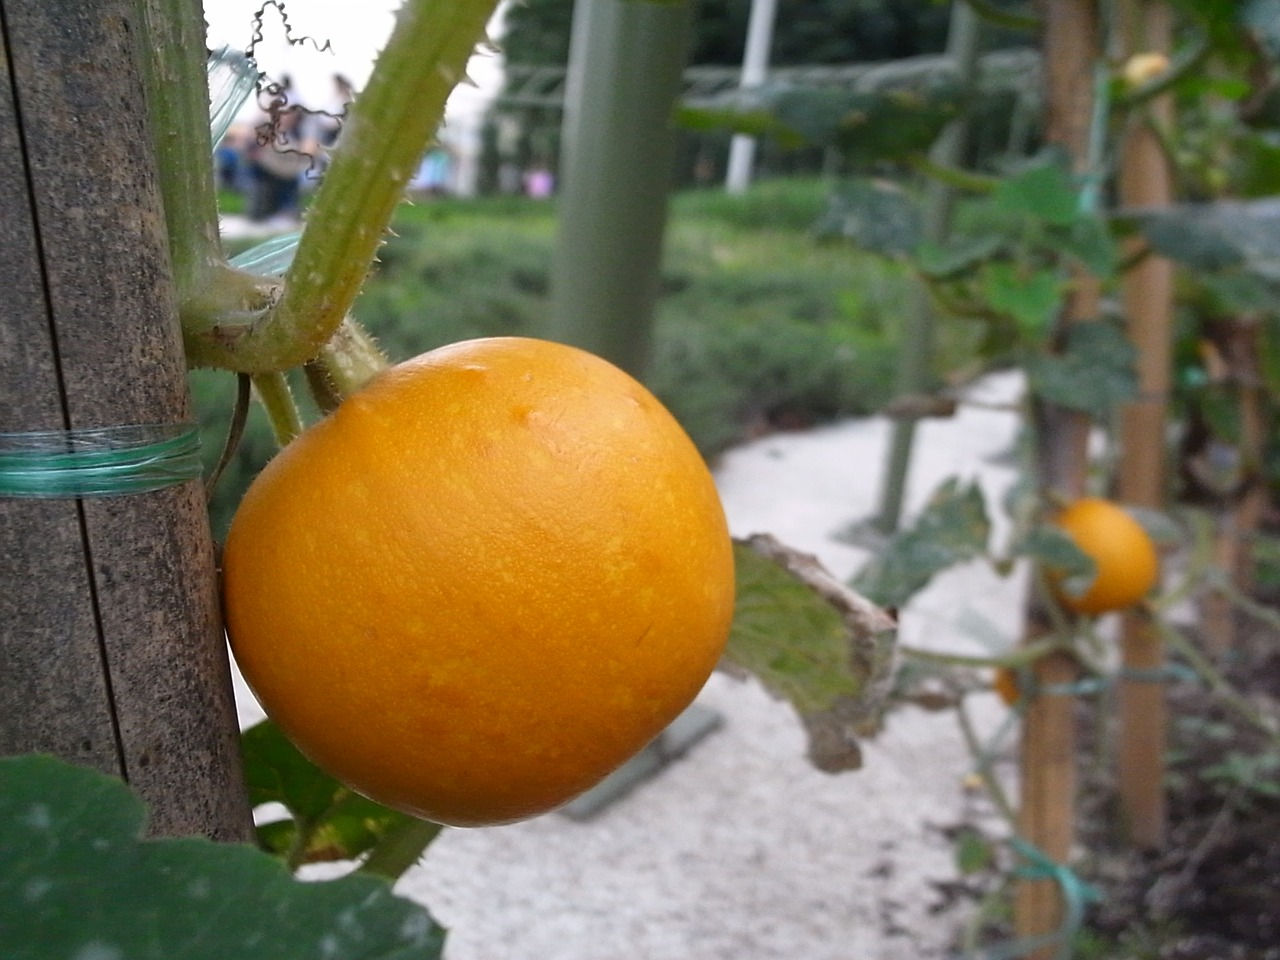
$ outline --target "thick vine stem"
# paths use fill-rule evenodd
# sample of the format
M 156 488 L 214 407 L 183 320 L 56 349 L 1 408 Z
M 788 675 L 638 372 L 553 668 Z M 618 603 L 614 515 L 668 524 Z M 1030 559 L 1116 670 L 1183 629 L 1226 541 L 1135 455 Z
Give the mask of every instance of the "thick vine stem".
M 276 371 L 297 366 L 317 356 L 339 328 L 371 266 L 396 206 L 442 119 L 447 98 L 458 83 L 494 9 L 496 0 L 407 0 L 397 15 L 397 25 L 364 91 L 351 106 L 341 138 L 312 207 L 293 264 L 286 275 L 281 299 L 267 315 L 234 329 L 215 315 L 187 317 L 187 345 L 192 362 L 253 373 Z
M 184 301 L 195 293 L 204 296 L 219 286 L 218 275 L 227 268 L 218 228 L 218 216 L 213 167 L 206 66 L 205 25 L 201 0 L 136 0 L 143 28 L 139 39 L 151 129 L 168 232 L 172 265 L 182 313 L 186 313 Z M 232 295 L 239 297 L 244 291 L 233 288 Z
M 344 319 L 335 333 L 321 350 L 315 361 L 323 370 L 335 395 L 339 400 L 353 393 L 390 365 L 374 339 L 361 325 L 349 317 Z

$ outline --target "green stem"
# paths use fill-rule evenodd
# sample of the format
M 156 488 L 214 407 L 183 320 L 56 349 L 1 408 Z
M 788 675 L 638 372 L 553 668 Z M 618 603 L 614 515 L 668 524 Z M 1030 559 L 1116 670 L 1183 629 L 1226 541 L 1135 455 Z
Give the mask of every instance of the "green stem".
M 215 330 L 207 316 L 194 332 L 195 354 L 204 362 L 257 373 L 295 367 L 315 357 L 342 323 L 370 269 L 396 206 L 442 119 L 446 101 L 459 80 L 495 6 L 495 0 L 407 0 L 398 15 L 396 27 L 363 92 L 351 106 L 341 137 L 317 194 L 292 265 L 285 278 L 283 295 L 268 317 L 233 329 Z
M 1021 14 L 1001 8 L 989 0 L 965 0 L 978 16 L 994 26 L 1010 29 L 1030 31 L 1034 32 L 1041 28 L 1041 19 L 1037 16 L 1030 14 Z
M 380 876 L 393 881 L 400 877 L 405 871 L 417 863 L 425 849 L 443 829 L 440 825 L 429 821 L 415 819 L 404 823 L 386 834 L 370 852 L 359 869 L 360 872 Z
M 1241 718 L 1267 735 L 1273 742 L 1280 743 L 1280 733 L 1275 724 L 1234 688 L 1226 678 L 1197 648 L 1181 631 L 1165 620 L 1153 617 L 1153 622 L 1166 643 L 1184 657 L 1190 666 L 1204 681 L 1225 706 L 1231 709 Z
M 344 398 L 359 389 L 390 364 L 370 333 L 349 317 L 344 319 L 335 333 L 320 351 L 318 362 L 323 368 L 329 382 L 338 398 Z
M 304 368 L 309 389 L 320 410 L 326 414 L 337 408 L 343 400 L 389 366 L 388 360 L 378 347 L 373 337 L 352 317 L 347 317 L 316 358 L 307 362 Z
M 282 447 L 303 432 L 304 426 L 287 380 L 283 373 L 254 374 L 251 379 L 258 398 L 267 414 L 273 434 L 278 446 Z
M 180 295 L 204 286 L 209 274 L 225 263 L 219 232 L 210 132 L 204 19 L 201 0 L 138 0 L 147 55 L 142 56 L 149 116 L 169 237 L 172 264 Z
M 1071 650 L 1070 645 L 1056 640 L 1031 643 L 1012 650 L 1005 654 L 997 656 L 977 656 L 939 652 L 907 646 L 899 646 L 900 653 L 907 658 L 940 665 L 978 668 L 1027 666 L 1045 655 L 1060 650 Z
M 291 873 L 295 873 L 306 861 L 306 857 L 318 824 L 322 821 L 322 817 L 310 818 L 301 818 L 295 817 L 295 833 L 288 849 L 284 855 L 284 862 Z
M 974 727 L 962 700 L 957 706 L 957 722 L 968 749 L 976 764 L 975 771 L 981 779 L 993 803 L 1001 815 L 1010 826 L 1016 825 L 1017 816 L 1013 806 L 992 768 L 994 757 L 990 749 L 984 747 Z
M 990 194 L 1000 182 L 1000 178 L 959 169 L 945 164 L 939 163 L 924 155 L 912 155 L 907 158 L 907 163 L 912 169 L 945 185 L 954 190 L 979 194 Z
M 255 276 L 228 266 L 220 238 L 210 129 L 204 17 L 201 0 L 137 0 L 145 54 L 141 57 L 158 181 L 163 201 L 174 281 L 190 366 L 215 365 L 214 358 L 205 356 L 191 330 L 200 328 L 208 339 L 227 341 L 263 317 L 278 297 L 279 281 Z M 215 364 L 238 370 L 235 364 Z

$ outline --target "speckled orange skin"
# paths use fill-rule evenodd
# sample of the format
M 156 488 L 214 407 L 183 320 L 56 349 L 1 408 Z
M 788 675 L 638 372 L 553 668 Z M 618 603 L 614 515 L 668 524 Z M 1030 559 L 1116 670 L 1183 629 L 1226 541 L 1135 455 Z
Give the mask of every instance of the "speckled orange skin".
M 1159 575 L 1159 557 L 1153 542 L 1140 524 L 1120 505 L 1101 498 L 1080 498 L 1060 513 L 1054 520 L 1096 564 L 1096 576 L 1090 588 L 1080 596 L 1071 596 L 1063 590 L 1058 590 L 1058 599 L 1065 607 L 1078 613 L 1101 614 L 1131 606 L 1144 598 L 1156 583 Z
M 720 657 L 732 617 L 734 585 L 731 545 L 717 491 L 700 454 L 664 407 L 640 384 L 600 358 L 566 346 L 520 338 L 496 338 L 452 344 L 386 371 L 280 452 L 252 484 L 234 518 L 224 552 L 225 604 L 230 639 L 238 664 L 268 713 L 307 756 L 353 788 L 387 805 L 442 823 L 471 826 L 515 821 L 549 811 L 596 783 L 656 736 L 693 699 Z

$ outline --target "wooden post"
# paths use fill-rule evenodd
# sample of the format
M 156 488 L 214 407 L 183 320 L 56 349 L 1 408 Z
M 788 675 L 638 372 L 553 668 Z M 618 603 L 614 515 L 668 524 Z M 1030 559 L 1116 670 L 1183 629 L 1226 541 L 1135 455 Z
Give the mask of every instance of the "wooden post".
M 1069 858 L 1075 835 L 1076 764 L 1075 695 L 1061 689 L 1078 679 L 1077 663 L 1066 654 L 1050 654 L 1031 665 L 1041 692 L 1032 698 L 1024 718 L 1020 755 L 1019 835 L 1053 861 L 1063 863 Z M 1093 74 L 1099 53 L 1097 10 L 1092 0 L 1049 0 L 1043 5 L 1047 140 L 1065 147 L 1079 173 L 1086 170 L 1093 112 Z M 1083 414 L 1038 402 L 1036 406 L 1039 480 L 1044 491 L 1069 499 L 1082 495 L 1085 486 L 1090 422 Z M 1020 937 L 1042 937 L 1060 929 L 1064 915 L 1063 893 L 1051 878 L 1024 878 L 1017 885 L 1014 904 L 1015 928 Z M 1064 323 L 1097 318 L 1101 287 L 1096 279 L 1078 270 L 1064 310 Z M 1041 596 L 1033 592 L 1027 611 L 1026 641 L 1037 640 L 1053 629 Z M 1028 954 L 1034 960 L 1050 960 L 1058 954 L 1057 944 Z
M 1140 507 L 1158 509 L 1163 505 L 1165 480 L 1165 424 L 1171 379 L 1173 297 L 1173 264 L 1164 258 L 1150 254 L 1125 275 L 1121 294 L 1129 335 L 1138 352 L 1139 397 L 1122 411 L 1120 430 L 1119 499 Z M 1164 844 L 1166 825 L 1164 782 L 1167 706 L 1164 683 L 1143 678 L 1142 674 L 1157 675 L 1166 657 L 1160 635 L 1146 612 L 1129 611 L 1121 619 L 1122 666 L 1128 671 L 1118 685 L 1118 726 L 1117 773 L 1120 804 L 1129 840 L 1143 848 L 1158 848 Z M 1118 187 L 1122 207 L 1147 208 L 1168 206 L 1173 200 L 1172 175 L 1154 123 L 1168 127 L 1172 118 L 1172 97 L 1166 94 L 1146 106 L 1130 126 L 1123 142 Z M 1172 40 L 1172 13 L 1164 0 L 1129 0 L 1121 11 L 1127 55 L 1150 52 L 1168 54 Z M 1138 252 L 1141 241 L 1133 241 L 1128 252 Z
M 105 0 L 92 4 L 51 4 L 36 0 L 0 0 L 0 80 L 0 285 L 6 296 L 0 328 L 0 432 L 20 432 L 183 422 L 192 415 L 139 69 L 138 28 L 130 0 Z M 246 840 L 252 831 L 239 756 L 238 731 L 219 612 L 213 550 L 201 484 L 195 481 L 149 493 L 81 499 L 0 499 L 0 754 L 44 752 L 124 777 L 151 807 L 151 832 Z

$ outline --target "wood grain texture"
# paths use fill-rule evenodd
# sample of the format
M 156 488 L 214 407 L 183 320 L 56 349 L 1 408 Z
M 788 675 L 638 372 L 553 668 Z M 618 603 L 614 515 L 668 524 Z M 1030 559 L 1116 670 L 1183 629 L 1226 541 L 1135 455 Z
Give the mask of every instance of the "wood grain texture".
M 117 0 L 80 6 L 25 0 L 0 0 L 8 74 L 0 122 L 0 279 L 13 285 L 22 308 L 4 317 L 0 357 L 0 428 L 18 430 L 181 422 L 191 417 L 184 361 L 140 77 L 133 5 Z M 219 613 L 213 550 L 199 482 L 151 493 L 76 501 L 0 500 L 3 587 L 0 695 L 4 752 L 44 751 L 120 773 L 151 807 L 151 832 L 246 839 L 250 828 L 238 750 L 238 734 Z
M 1163 507 L 1166 482 L 1166 422 L 1173 367 L 1174 266 L 1164 258 L 1151 254 L 1127 271 L 1120 292 L 1129 337 L 1138 352 L 1137 372 L 1139 396 L 1122 410 L 1119 433 L 1120 447 L 1118 491 L 1123 502 L 1154 509 Z M 1167 829 L 1165 783 L 1168 707 L 1164 683 L 1134 678 L 1160 671 L 1165 661 L 1164 643 L 1147 613 L 1132 610 L 1122 617 L 1120 643 L 1124 668 L 1133 672 L 1119 683 L 1117 697 L 1119 722 L 1116 773 L 1122 814 L 1129 839 L 1136 845 L 1153 850 L 1164 845 Z M 1117 197 L 1124 208 L 1163 208 L 1173 202 L 1173 174 L 1156 126 L 1168 129 L 1174 120 L 1173 95 L 1165 93 L 1132 118 L 1122 144 Z M 1128 0 L 1119 7 L 1127 54 L 1158 52 L 1168 54 L 1172 45 L 1172 10 L 1163 2 Z M 1142 253 L 1140 240 L 1129 241 L 1126 255 Z
M 1025 714 L 1020 749 L 1020 801 L 1018 833 L 1056 863 L 1067 863 L 1074 843 L 1078 776 L 1074 695 L 1043 694 L 1034 698 Z M 1045 58 L 1046 139 L 1064 149 L 1076 172 L 1087 172 L 1094 88 L 1093 71 L 1100 53 L 1097 4 L 1092 0 L 1046 0 L 1041 5 L 1043 25 L 1041 43 Z M 1042 488 L 1069 501 L 1084 493 L 1088 472 L 1088 442 L 1091 423 L 1084 414 L 1041 402 L 1035 404 L 1038 480 Z M 1066 911 L 1062 891 L 1053 879 L 1023 879 L 1016 884 L 1014 901 L 1014 926 L 1019 937 L 1038 938 L 1059 932 Z M 1058 328 L 1060 338 L 1070 324 L 1098 318 L 1102 288 L 1097 278 L 1077 267 Z M 1078 678 L 1079 666 L 1072 657 L 1053 653 L 1031 665 L 1041 687 L 1068 687 Z M 1033 643 L 1051 631 L 1053 623 L 1043 607 L 1044 599 L 1033 591 L 1028 604 L 1025 642 Z M 1059 954 L 1057 944 L 1027 954 L 1028 960 L 1051 960 Z

